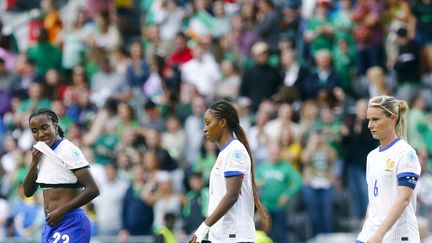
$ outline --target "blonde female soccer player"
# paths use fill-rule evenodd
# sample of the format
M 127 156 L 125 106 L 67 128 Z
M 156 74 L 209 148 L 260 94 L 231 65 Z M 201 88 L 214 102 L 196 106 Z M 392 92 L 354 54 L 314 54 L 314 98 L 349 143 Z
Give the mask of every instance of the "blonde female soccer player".
M 362 229 L 355 243 L 396 243 L 400 242 L 419 243 L 420 241 L 417 220 L 415 215 L 416 207 L 416 195 L 415 186 L 420 174 L 421 167 L 416 152 L 406 141 L 407 125 L 407 116 L 408 106 L 406 102 L 390 96 L 380 96 L 370 99 L 367 112 L 368 126 L 374 138 L 380 141 L 380 146 L 370 152 L 367 157 L 366 176 L 368 187 L 368 194 L 369 202 L 365 222 Z

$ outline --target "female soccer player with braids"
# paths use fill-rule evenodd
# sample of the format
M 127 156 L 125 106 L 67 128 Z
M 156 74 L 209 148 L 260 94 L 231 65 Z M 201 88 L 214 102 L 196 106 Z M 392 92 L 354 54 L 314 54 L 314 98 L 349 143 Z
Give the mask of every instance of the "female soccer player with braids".
M 90 242 L 91 232 L 89 220 L 82 209 L 80 207 L 86 204 L 99 195 L 99 190 L 89 170 L 89 163 L 85 158 L 80 149 L 75 145 L 64 137 L 64 133 L 59 124 L 58 116 L 52 110 L 46 109 L 40 109 L 31 114 L 29 120 L 31 132 L 34 138 L 37 143 L 33 146 L 31 164 L 23 184 L 25 197 L 29 197 L 33 195 L 39 186 L 43 189 L 44 209 L 46 217 L 46 222 L 42 231 L 42 238 L 41 242 L 46 243 L 59 242 L 70 243 L 75 242 L 86 243 Z
M 216 142 L 220 148 L 220 152 L 210 174 L 208 216 L 195 232 L 189 243 L 201 242 L 208 235 L 208 240 L 215 243 L 224 242 L 255 242 L 255 236 L 254 213 L 256 207 L 263 223 L 268 224 L 268 216 L 260 201 L 254 179 L 254 165 L 250 148 L 244 131 L 239 124 L 239 117 L 233 105 L 226 101 L 219 101 L 210 105 L 204 116 L 205 127 L 204 128 L 204 133 L 207 139 L 212 142 Z

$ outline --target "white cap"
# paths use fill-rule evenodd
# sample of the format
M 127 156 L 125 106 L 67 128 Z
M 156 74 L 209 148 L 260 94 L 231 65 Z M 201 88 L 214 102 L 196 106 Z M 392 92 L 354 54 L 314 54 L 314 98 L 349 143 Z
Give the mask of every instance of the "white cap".
M 263 53 L 268 51 L 268 45 L 264 42 L 258 42 L 254 44 L 251 50 L 252 54 L 257 55 L 259 55 Z

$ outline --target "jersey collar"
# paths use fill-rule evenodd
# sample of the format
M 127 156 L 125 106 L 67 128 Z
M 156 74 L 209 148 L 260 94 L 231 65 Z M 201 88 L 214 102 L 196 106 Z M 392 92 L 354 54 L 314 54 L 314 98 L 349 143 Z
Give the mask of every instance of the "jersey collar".
M 220 152 L 221 152 L 233 141 L 238 139 L 234 137 L 232 139 L 228 141 L 225 145 L 219 148 Z
M 52 146 L 51 147 L 52 150 L 55 150 L 60 143 L 65 139 L 63 138 L 59 138 L 61 139 L 56 140 Z
M 398 137 L 395 139 L 389 144 L 384 147 L 379 146 L 381 147 L 379 147 L 379 152 L 382 152 L 390 148 L 391 147 L 402 138 Z

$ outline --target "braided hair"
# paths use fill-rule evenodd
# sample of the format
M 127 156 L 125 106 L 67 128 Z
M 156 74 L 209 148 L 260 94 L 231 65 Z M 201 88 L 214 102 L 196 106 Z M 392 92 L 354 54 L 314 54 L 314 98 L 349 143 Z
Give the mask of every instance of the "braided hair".
M 53 124 L 57 125 L 57 132 L 60 137 L 64 137 L 64 132 L 62 128 L 60 126 L 58 117 L 56 113 L 50 109 L 44 108 L 42 108 L 35 111 L 31 114 L 29 118 L 29 122 L 33 117 L 41 115 L 47 115 L 52 122 Z
M 240 125 L 238 113 L 233 105 L 227 101 L 222 100 L 213 103 L 210 105 L 208 111 L 217 119 L 226 119 L 227 125 L 229 130 L 235 134 L 238 139 L 245 147 L 249 155 L 251 162 L 251 168 L 252 184 L 253 194 L 255 206 L 262 221 L 263 226 L 266 227 L 269 225 L 269 217 L 266 210 L 262 204 L 259 197 L 258 192 L 255 181 L 254 168 L 254 163 L 250 147 L 247 138 L 246 133 Z

